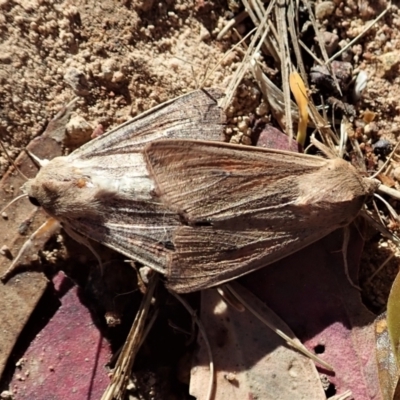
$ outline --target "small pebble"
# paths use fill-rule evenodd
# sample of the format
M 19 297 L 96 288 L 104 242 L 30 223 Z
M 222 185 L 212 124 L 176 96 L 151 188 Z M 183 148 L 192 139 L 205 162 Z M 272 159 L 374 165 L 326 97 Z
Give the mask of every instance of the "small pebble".
M 126 78 L 125 74 L 124 73 L 120 71 L 115 71 L 113 75 L 112 80 L 113 83 L 119 83 L 125 80 Z
M 281 131 L 271 125 L 266 125 L 259 135 L 257 139 L 256 146 L 259 147 L 269 148 L 281 150 L 286 150 L 295 152 L 299 152 L 299 144 L 293 139 L 289 140 L 288 136 Z
M 311 68 L 310 74 L 311 82 L 319 88 L 323 88 L 334 94 L 338 93 L 337 92 L 335 82 L 327 66 L 319 65 Z M 332 72 L 336 77 L 340 87 L 343 92 L 352 78 L 352 70 L 353 68 L 351 63 L 340 61 L 333 61 L 331 64 Z
M 109 58 L 102 63 L 101 68 L 101 72 L 99 75 L 101 78 L 107 81 L 111 81 L 114 75 L 114 72 L 118 69 L 117 64 L 115 59 L 111 58 Z
M 400 167 L 396 167 L 393 172 L 393 176 L 399 183 L 400 181 Z
M 7 259 L 12 260 L 13 257 L 10 249 L 7 245 L 3 245 L 0 249 L 0 254 L 1 254 L 7 258 Z
M 25 365 L 26 361 L 26 358 L 23 358 L 23 357 L 19 359 L 15 364 L 16 367 L 19 368 Z
M 87 79 L 84 73 L 81 71 L 73 67 L 68 69 L 64 75 L 64 81 L 72 88 L 76 95 L 81 96 L 85 96 L 89 94 L 89 92 L 88 87 L 89 87 Z
M 237 379 L 235 373 L 230 372 L 226 374 L 225 373 L 224 377 L 226 380 L 232 383 L 233 382 L 237 382 Z
M 121 324 L 121 319 L 117 314 L 110 311 L 105 314 L 105 319 L 108 327 L 114 327 Z
M 337 34 L 327 31 L 323 31 L 322 35 L 327 53 L 329 56 L 331 55 L 337 50 L 339 42 L 339 38 Z M 313 39 L 317 42 L 318 42 L 317 38 Z
M 375 154 L 378 155 L 386 156 L 392 151 L 393 147 L 390 141 L 383 139 L 381 139 L 372 145 Z
M 377 65 L 377 72 L 379 77 L 383 77 L 390 74 L 392 72 L 396 70 L 400 63 L 400 51 L 398 50 L 394 50 L 396 51 L 389 52 L 377 57 L 377 60 L 381 62 Z
M 269 110 L 269 107 L 267 103 L 263 102 L 256 108 L 256 114 L 259 116 L 263 116 L 267 114 Z
M 103 133 L 104 135 L 104 128 L 102 124 L 98 124 L 94 130 L 93 131 L 91 135 L 91 139 L 93 139 L 102 135 Z
M 0 395 L 0 399 L 5 400 L 13 400 L 14 398 L 14 397 L 12 392 L 7 390 L 3 390 L 5 391 L 2 391 Z
M 0 55 L 0 63 L 3 64 L 11 64 L 12 60 L 12 54 L 7 52 L 2 52 Z
M 335 5 L 333 1 L 324 1 L 316 5 L 315 11 L 315 15 L 317 19 L 321 21 L 332 15 L 335 9 Z
M 3 245 L 0 249 L 0 253 L 3 255 L 5 255 L 5 254 L 10 252 L 10 250 L 8 246 L 7 245 Z
M 90 138 L 92 133 L 93 133 L 93 129 L 91 125 L 82 117 L 78 115 L 73 115 L 65 126 L 66 136 L 65 140 L 68 146 L 73 147 L 77 147 L 87 142 Z
M 246 132 L 248 127 L 248 125 L 247 121 L 243 120 L 241 121 L 237 124 L 238 130 L 242 132 Z
M 206 41 L 206 40 L 210 39 L 211 35 L 209 31 L 202 25 L 201 24 L 200 31 L 200 38 L 202 41 Z
M 146 266 L 142 266 L 144 267 L 139 268 L 139 274 L 142 280 L 145 284 L 148 284 L 151 276 L 155 272 L 150 268 Z
M 358 101 L 362 98 L 362 94 L 367 85 L 368 78 L 368 74 L 364 71 L 360 71 L 355 81 L 353 92 L 353 97 L 354 101 Z
M 372 111 L 368 109 L 363 113 L 362 119 L 363 117 L 363 122 L 366 122 L 364 123 L 369 124 L 374 121 L 377 115 L 377 113 Z
M 130 381 L 129 382 L 126 388 L 127 391 L 133 391 L 137 389 L 137 388 L 134 382 Z
M 378 133 L 379 129 L 378 125 L 374 122 L 373 121 L 369 123 L 367 123 L 364 127 L 364 133 L 366 136 L 366 140 L 369 140 L 367 139 L 374 136 Z

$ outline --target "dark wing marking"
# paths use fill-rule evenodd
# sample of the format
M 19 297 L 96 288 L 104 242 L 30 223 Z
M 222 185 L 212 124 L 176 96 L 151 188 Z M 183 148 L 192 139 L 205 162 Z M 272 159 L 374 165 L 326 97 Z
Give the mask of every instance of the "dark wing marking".
M 68 157 L 72 159 L 79 158 L 83 159 L 95 156 L 129 153 L 141 149 L 149 142 L 160 139 L 176 138 L 197 139 L 216 141 L 223 141 L 223 129 L 226 119 L 222 109 L 217 105 L 217 100 L 222 97 L 221 92 L 215 89 L 198 90 L 161 104 L 145 112 L 86 144 L 75 151 Z

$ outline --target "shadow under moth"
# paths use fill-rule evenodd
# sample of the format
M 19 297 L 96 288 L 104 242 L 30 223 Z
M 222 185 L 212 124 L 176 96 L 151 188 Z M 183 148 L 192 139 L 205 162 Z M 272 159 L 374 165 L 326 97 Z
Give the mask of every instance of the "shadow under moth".
M 326 159 L 321 157 L 221 142 L 225 120 L 222 109 L 218 105 L 219 92 L 214 90 L 199 90 L 162 104 L 95 139 L 66 156 L 40 161 L 41 169 L 35 178 L 28 181 L 23 188 L 33 204 L 42 207 L 48 214 L 61 222 L 63 227 L 75 237 L 88 238 L 101 243 L 157 271 L 165 277 L 167 287 L 177 292 L 190 292 L 218 285 L 263 267 L 295 252 L 353 221 L 360 211 L 367 197 L 375 191 L 378 185 L 375 180 L 362 177 L 352 165 L 340 158 Z

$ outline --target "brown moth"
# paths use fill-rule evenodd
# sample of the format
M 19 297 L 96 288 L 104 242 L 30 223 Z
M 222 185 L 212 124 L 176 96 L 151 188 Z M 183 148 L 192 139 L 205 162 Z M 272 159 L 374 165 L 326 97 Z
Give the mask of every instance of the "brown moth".
M 327 235 L 338 228 L 348 225 L 358 214 L 366 199 L 376 188 L 375 181 L 361 177 L 353 166 L 341 159 L 326 159 L 315 156 L 216 142 L 222 134 L 224 117 L 214 98 L 216 91 L 197 91 L 161 105 L 107 133 L 93 140 L 69 155 L 45 162 L 36 177 L 25 184 L 24 189 L 33 203 L 42 206 L 47 213 L 61 221 L 67 231 L 99 242 L 163 274 L 170 289 L 179 292 L 188 292 L 203 289 L 223 283 L 265 266 L 293 253 Z

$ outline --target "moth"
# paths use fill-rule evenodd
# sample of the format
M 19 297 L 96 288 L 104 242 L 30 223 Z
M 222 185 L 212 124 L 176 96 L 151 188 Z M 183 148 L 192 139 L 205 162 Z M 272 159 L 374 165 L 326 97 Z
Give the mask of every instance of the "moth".
M 190 292 L 218 285 L 263 267 L 295 252 L 353 221 L 358 214 L 368 196 L 378 187 L 374 180 L 362 177 L 353 166 L 341 159 L 326 159 L 322 157 L 220 142 L 226 118 L 217 103 L 219 93 L 214 90 L 199 90 L 163 104 L 95 139 L 68 155 L 41 162 L 41 168 L 36 177 L 25 184 L 23 189 L 33 204 L 42 207 L 51 216 L 59 220 L 67 232 L 99 242 L 160 273 L 165 277 L 167 288 L 177 292 Z

